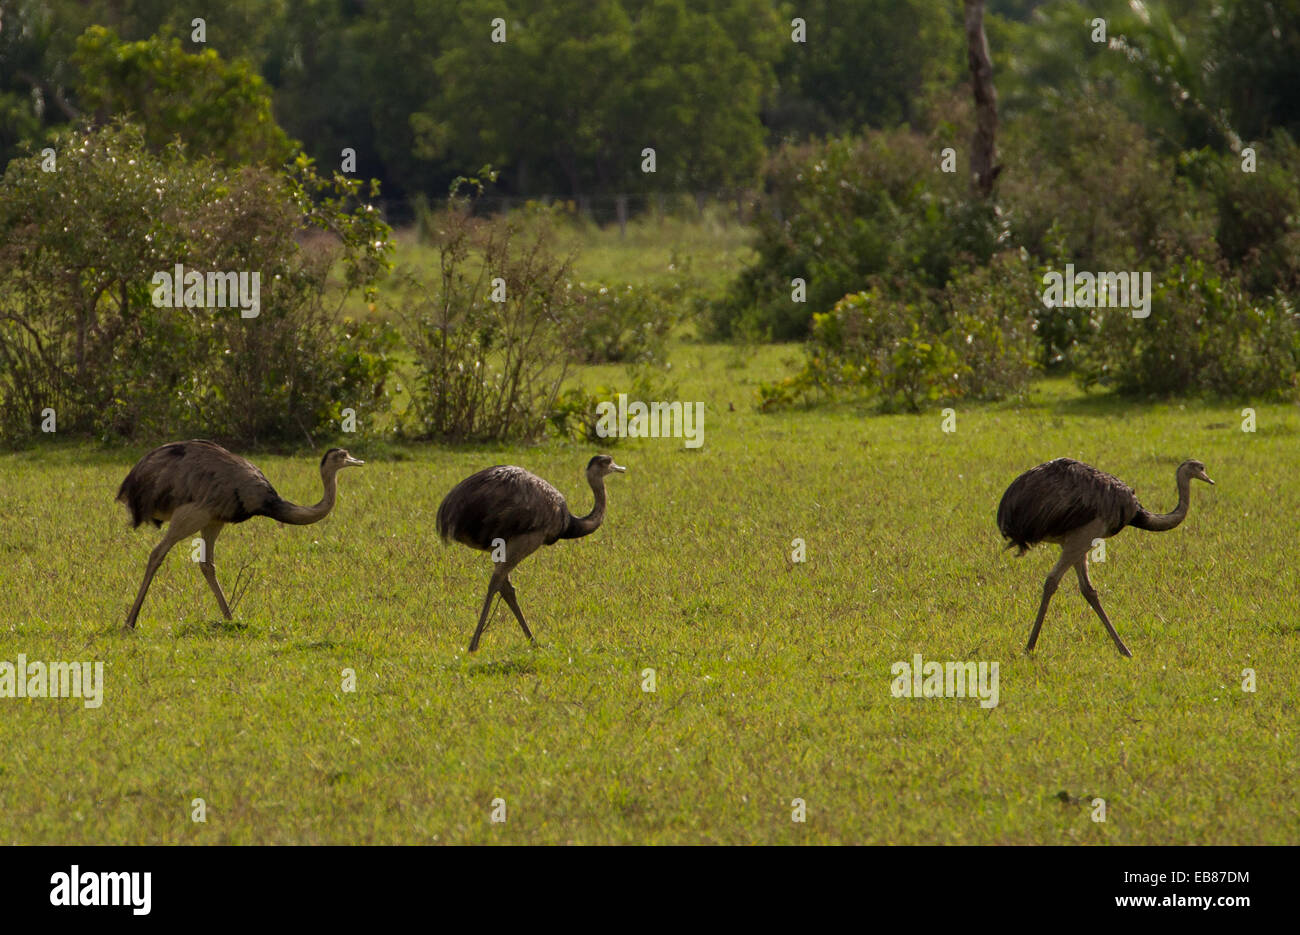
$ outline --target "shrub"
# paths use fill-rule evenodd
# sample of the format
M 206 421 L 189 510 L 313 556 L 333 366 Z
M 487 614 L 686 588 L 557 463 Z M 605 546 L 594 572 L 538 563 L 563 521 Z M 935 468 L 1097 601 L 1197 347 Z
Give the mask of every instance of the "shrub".
M 1034 278 L 1024 255 L 1010 252 L 997 258 L 990 266 L 966 272 L 940 292 L 911 301 L 899 300 L 878 287 L 845 296 L 831 311 L 814 315 L 805 364 L 799 373 L 774 384 L 760 385 L 760 409 L 768 410 L 848 393 L 874 398 L 882 409 L 918 410 L 928 403 L 961 398 L 998 399 L 1022 390 L 1035 368 L 1036 344 L 1032 303 L 1037 299 Z
M 957 380 L 960 398 L 1001 399 L 1022 392 L 1039 365 L 1039 315 L 1044 309 L 1041 300 L 1041 277 L 1031 263 L 1024 250 L 1000 253 L 988 265 L 963 272 L 941 293 L 938 300 L 945 312 L 942 321 L 947 339 L 963 365 Z
M 1244 286 L 1254 295 L 1266 296 L 1276 290 L 1300 292 L 1300 148 L 1280 130 L 1269 143 L 1256 145 L 1256 170 L 1250 173 L 1242 171 L 1242 157 L 1235 155 L 1188 154 L 1189 173 L 1203 181 L 1210 192 L 1216 208 L 1215 238 L 1221 255 L 1236 271 Z
M 578 282 L 570 285 L 571 300 L 579 321 L 575 350 L 581 363 L 662 363 L 666 358 L 666 341 L 676 322 L 671 303 L 661 303 L 655 291 L 626 284 L 616 286 L 595 282 Z
M 1102 270 L 1163 269 L 1183 256 L 1206 256 L 1213 252 L 1213 216 L 1209 205 L 1192 190 L 1172 157 L 1161 155 L 1140 124 L 1134 123 L 1113 103 L 1090 101 L 1059 102 L 1040 120 L 1014 125 L 1005 138 L 1004 169 L 998 191 L 1008 214 L 1015 243 L 1026 248 L 1034 259 L 1054 265 L 1072 262 L 1080 269 Z
M 1136 320 L 1127 309 L 1108 308 L 1092 311 L 1091 326 L 1096 336 L 1085 345 L 1078 376 L 1085 387 L 1104 385 L 1129 394 L 1161 395 L 1199 393 L 1242 399 L 1296 395 L 1300 365 L 1300 319 L 1293 301 L 1280 293 L 1264 299 L 1252 299 L 1236 279 L 1224 276 L 1200 260 L 1187 260 L 1172 268 L 1154 285 L 1150 316 Z
M 428 237 L 438 256 L 438 279 L 430 284 L 409 273 L 404 274 L 399 328 L 416 361 L 404 431 L 416 438 L 464 441 L 531 439 L 542 431 L 573 357 L 578 329 L 575 298 L 567 283 L 570 260 L 557 254 L 554 225 L 545 213 L 524 220 L 520 211 L 508 217 L 474 218 L 469 200 L 453 194 L 445 211 L 429 224 Z
M 77 39 L 72 61 L 77 71 L 77 100 L 82 109 L 102 120 L 111 115 L 128 118 L 139 127 L 151 149 L 159 152 L 178 135 L 191 148 L 227 165 L 258 164 L 275 168 L 291 160 L 297 147 L 274 120 L 271 89 L 248 61 L 224 61 L 211 47 L 198 51 L 178 38 L 159 35 L 139 41 L 124 41 L 110 28 L 92 25 Z
M 1213 208 L 1181 178 L 1175 159 L 1161 155 L 1142 127 L 1125 116 L 1120 109 L 1106 102 L 1072 101 L 1047 106 L 1043 120 L 1013 125 L 1005 138 L 1004 170 L 998 191 L 1016 243 L 1040 263 L 1061 271 L 1068 262 L 1081 270 L 1152 270 L 1158 274 L 1184 256 L 1214 257 Z M 1040 306 L 1038 337 L 1041 343 L 1040 362 L 1045 366 L 1075 364 L 1076 345 L 1092 336 L 1085 308 L 1057 308 L 1045 313 Z
M 626 365 L 624 379 L 617 384 L 603 384 L 590 392 L 583 386 L 571 386 L 557 397 L 549 418 L 553 430 L 558 436 L 611 447 L 619 443 L 619 437 L 601 436 L 597 430 L 599 421 L 597 408 L 601 402 L 614 402 L 620 393 L 627 395 L 629 399 L 647 401 L 673 399 L 677 394 L 677 385 L 666 376 L 666 369 L 646 363 Z
M 190 160 L 178 144 L 154 154 L 131 125 L 73 131 L 59 144 L 57 171 L 43 172 L 39 156 L 12 160 L 0 185 L 0 397 L 4 413 L 0 431 L 11 438 L 36 431 L 42 409 L 55 408 L 59 431 L 113 438 L 150 438 L 193 432 L 243 442 L 273 441 L 325 431 L 341 407 L 380 396 L 389 366 L 377 331 L 337 325 L 326 301 L 373 282 L 386 262 L 387 229 L 370 206 L 356 203 L 358 183 L 340 178 L 322 180 L 303 158 L 286 173 L 255 166 L 228 170 L 205 158 Z M 153 305 L 155 272 L 171 272 L 178 262 L 191 271 L 257 271 L 261 278 L 260 315 L 242 319 L 239 308 L 178 308 Z M 313 250 L 298 244 L 304 226 L 318 227 L 330 235 Z M 343 286 L 332 286 L 327 274 L 337 258 L 344 264 Z
M 756 260 L 734 283 L 726 299 L 715 308 L 713 331 L 726 336 L 757 329 L 780 341 L 808 336 L 810 315 L 828 311 L 843 295 L 862 289 L 870 277 L 881 276 L 927 288 L 942 288 L 959 269 L 987 261 L 1007 235 L 996 207 L 967 197 L 966 181 L 957 173 L 940 173 L 933 142 L 915 132 L 874 132 L 862 140 L 842 139 L 782 149 L 771 160 L 757 218 Z M 806 304 L 791 301 L 792 279 L 802 278 L 807 285 Z

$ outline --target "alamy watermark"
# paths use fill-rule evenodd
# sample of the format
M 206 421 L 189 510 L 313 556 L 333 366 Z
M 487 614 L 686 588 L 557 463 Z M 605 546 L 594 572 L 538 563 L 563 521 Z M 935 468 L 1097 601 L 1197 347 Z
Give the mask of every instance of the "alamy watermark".
M 700 448 L 703 443 L 704 402 L 628 401 L 627 395 L 619 393 L 616 401 L 601 401 L 596 408 L 597 419 L 596 434 L 602 438 L 682 438 L 686 448 Z
M 957 698 L 978 697 L 982 708 L 993 708 L 999 704 L 999 662 L 949 661 L 923 661 L 921 653 L 915 653 L 911 663 L 899 661 L 892 664 L 891 673 L 894 677 L 891 686 L 891 694 L 897 698 L 927 698 L 938 697 Z
M 56 662 L 28 661 L 25 654 L 17 654 L 16 662 L 0 661 L 0 698 L 83 698 L 85 708 L 99 708 L 103 699 L 103 662 Z
M 178 263 L 171 272 L 157 271 L 150 280 L 153 287 L 152 302 L 155 307 L 190 308 L 240 308 L 241 318 L 256 318 L 260 313 L 260 271 L 222 272 L 210 271 L 205 274 L 196 270 L 185 271 L 183 264 Z
M 72 864 L 69 872 L 56 872 L 51 877 L 50 904 L 57 907 L 130 907 L 134 915 L 143 916 L 151 912 L 151 872 L 82 872 L 78 864 Z
M 1108 307 L 1131 308 L 1133 318 L 1147 318 L 1151 313 L 1152 277 L 1150 272 L 1076 272 L 1073 264 L 1066 264 L 1065 274 L 1055 271 L 1045 273 L 1042 278 L 1045 288 L 1042 297 L 1043 304 L 1049 308 L 1093 308 Z

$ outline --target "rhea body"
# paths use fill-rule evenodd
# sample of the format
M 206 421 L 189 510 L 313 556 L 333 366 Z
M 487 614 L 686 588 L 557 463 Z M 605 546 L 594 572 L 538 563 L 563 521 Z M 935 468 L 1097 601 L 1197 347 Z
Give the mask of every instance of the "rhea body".
M 509 575 L 521 561 L 542 546 L 589 535 L 602 525 L 606 509 L 605 476 L 626 470 L 607 455 L 595 455 L 587 465 L 586 476 L 595 500 L 591 511 L 583 517 L 572 515 L 562 494 L 550 483 L 520 467 L 504 464 L 483 469 L 458 483 L 441 503 L 437 515 L 437 531 L 444 542 L 455 541 L 475 549 L 492 553 L 495 565 L 477 625 L 468 648 L 470 652 L 476 651 L 489 617 L 493 596 L 499 592 L 513 613 L 527 639 L 535 642 L 519 606 Z
M 1100 603 L 1088 573 L 1088 556 L 1096 540 L 1115 536 L 1127 526 L 1158 532 L 1174 529 L 1187 517 L 1190 500 L 1190 482 L 1193 478 L 1213 485 L 1201 461 L 1185 460 L 1176 471 L 1178 502 L 1172 513 L 1153 514 L 1142 506 L 1131 488 L 1112 475 L 1073 459 L 1060 458 L 1032 468 L 1016 478 L 1004 493 L 997 512 L 997 526 L 1010 547 L 1018 547 L 1020 556 L 1037 542 L 1050 542 L 1061 546 L 1061 556 L 1046 578 L 1038 611 L 1025 651 L 1033 651 L 1049 604 L 1062 576 L 1071 568 L 1075 568 L 1081 593 L 1097 614 L 1122 656 L 1132 655 L 1119 636 Z
M 321 500 L 313 506 L 301 506 L 282 499 L 257 466 L 212 442 L 198 439 L 159 446 L 142 457 L 123 481 L 115 498 L 127 507 L 134 528 L 147 521 L 159 527 L 168 522 L 167 532 L 150 554 L 140 588 L 124 626 L 133 629 L 153 577 L 170 549 L 179 541 L 198 534 L 202 539 L 203 547 L 199 566 L 226 620 L 232 618 L 231 612 L 215 574 L 214 550 L 216 539 L 225 525 L 243 522 L 255 516 L 265 516 L 287 524 L 303 525 L 316 523 L 329 514 L 335 504 L 338 472 L 344 467 L 365 464 L 340 448 L 329 449 L 321 459 L 320 470 L 324 490 Z

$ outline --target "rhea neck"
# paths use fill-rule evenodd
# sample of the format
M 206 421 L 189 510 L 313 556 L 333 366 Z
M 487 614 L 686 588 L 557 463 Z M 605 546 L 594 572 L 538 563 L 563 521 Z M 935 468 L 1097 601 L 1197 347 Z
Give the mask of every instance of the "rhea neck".
M 1171 512 L 1163 514 L 1148 514 L 1144 528 L 1151 531 L 1165 531 L 1177 527 L 1186 517 L 1190 501 L 1190 471 L 1180 467 L 1176 476 L 1178 495 L 1178 502 L 1176 508 Z
M 594 475 L 588 474 L 588 481 L 593 491 L 594 499 L 593 509 L 585 516 L 578 517 L 571 514 L 568 527 L 560 538 L 578 538 L 591 534 L 599 528 L 603 521 L 606 508 L 606 493 L 603 475 Z
M 299 525 L 315 524 L 329 514 L 335 504 L 338 467 L 322 467 L 321 473 L 323 488 L 323 495 L 320 501 L 312 507 L 302 506 L 282 500 L 276 507 L 272 514 L 273 518 L 283 523 Z

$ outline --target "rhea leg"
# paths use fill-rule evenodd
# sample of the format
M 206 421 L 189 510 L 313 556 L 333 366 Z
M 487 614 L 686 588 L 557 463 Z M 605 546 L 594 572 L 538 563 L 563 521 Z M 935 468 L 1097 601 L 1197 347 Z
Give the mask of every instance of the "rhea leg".
M 1038 611 L 1025 651 L 1030 653 L 1034 649 L 1049 603 L 1059 584 L 1061 578 L 1069 567 L 1074 564 L 1070 549 L 1063 547 L 1061 557 L 1046 578 Z
M 204 528 L 202 532 L 203 545 L 204 549 L 203 559 L 200 563 L 200 568 L 211 589 L 215 596 L 221 611 L 227 621 L 233 618 L 224 594 L 217 580 L 215 572 L 214 553 L 215 542 L 222 528 L 222 523 L 213 523 Z
M 1121 639 L 1102 607 L 1097 592 L 1093 586 L 1088 575 L 1087 559 L 1086 555 L 1075 565 L 1081 593 L 1098 615 L 1122 656 L 1131 658 L 1132 654 Z
M 516 600 L 513 586 L 509 583 L 509 574 L 521 561 L 541 546 L 544 541 L 544 533 L 537 532 L 517 537 L 505 543 L 504 560 L 497 563 L 493 573 L 478 625 L 469 647 L 470 652 L 476 651 L 480 637 L 486 625 L 492 597 L 494 593 L 500 592 L 515 615 L 528 639 L 534 640 L 525 622 Z
M 486 626 L 494 594 L 500 590 L 508 575 L 504 565 L 498 565 L 493 573 L 483 605 L 477 626 L 467 650 L 472 653 L 477 650 L 481 635 Z
M 188 505 L 180 508 L 173 514 L 163 539 L 152 551 L 148 560 L 144 576 L 134 603 L 128 615 L 125 625 L 126 629 L 133 629 L 152 580 L 163 560 L 173 546 L 178 542 L 203 528 L 207 521 L 207 516 L 197 509 Z
M 501 588 L 501 592 L 507 604 L 513 612 L 517 619 L 521 627 L 526 638 L 532 642 L 536 642 L 525 621 L 516 599 L 515 589 L 507 576 Z

